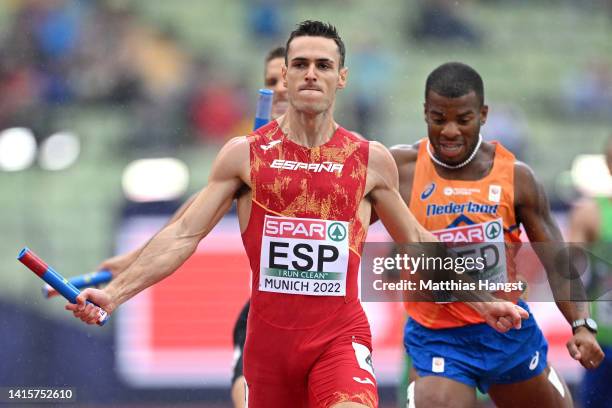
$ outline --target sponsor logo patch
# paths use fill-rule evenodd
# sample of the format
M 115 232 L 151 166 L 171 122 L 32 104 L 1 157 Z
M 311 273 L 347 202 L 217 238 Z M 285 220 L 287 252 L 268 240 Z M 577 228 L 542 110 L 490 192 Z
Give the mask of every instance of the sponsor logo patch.
M 265 151 L 269 150 L 270 149 L 281 142 L 281 140 L 279 138 L 278 140 L 274 140 L 265 145 L 260 145 L 261 149 Z
M 480 189 L 478 188 L 473 188 L 453 187 L 445 187 L 444 190 L 444 195 L 449 196 L 468 196 L 476 193 L 480 193 Z
M 486 204 L 482 204 L 470 201 L 466 203 L 456 203 L 452 201 L 446 204 L 428 204 L 426 210 L 426 215 L 431 216 L 451 214 L 472 213 L 478 213 L 496 215 L 499 206 L 498 204 L 492 205 Z
M 489 201 L 499 203 L 501 198 L 501 193 L 502 189 L 501 186 L 497 185 L 490 185 L 489 188 L 489 193 L 488 197 Z
M 369 384 L 373 386 L 375 385 L 372 381 L 371 379 L 366 377 L 365 379 L 360 378 L 355 376 L 354 378 L 353 376 L 353 380 L 359 383 L 364 384 Z
M 436 185 L 436 184 L 432 182 L 432 183 L 427 186 L 426 187 L 421 194 L 420 198 L 422 199 L 420 200 L 425 200 L 430 197 L 433 192 L 434 192 Z
M 280 159 L 275 159 L 272 163 L 270 167 L 275 169 L 290 170 L 295 171 L 300 170 L 304 170 L 311 171 L 316 173 L 323 172 L 336 173 L 341 173 L 343 168 L 343 164 L 333 162 L 311 163 L 300 162 Z
M 534 356 L 530 361 L 529 366 L 529 370 L 533 371 L 538 365 L 539 359 L 539 351 L 536 351 L 535 355 Z
M 433 357 L 432 362 L 432 372 L 439 373 L 443 373 L 445 369 L 444 364 L 445 366 L 445 361 L 443 357 Z

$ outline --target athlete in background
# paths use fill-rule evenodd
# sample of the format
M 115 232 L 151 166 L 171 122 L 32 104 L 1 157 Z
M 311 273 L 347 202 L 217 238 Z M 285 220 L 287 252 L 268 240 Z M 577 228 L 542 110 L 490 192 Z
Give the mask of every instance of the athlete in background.
M 563 241 L 558 227 L 550 214 L 547 196 L 528 166 L 516 160 L 512 154 L 498 143 L 483 142 L 479 129 L 487 120 L 488 107 L 484 103 L 484 88 L 480 75 L 469 66 L 459 63 L 446 63 L 437 68 L 428 76 L 425 91 L 424 113 L 429 136 L 414 145 L 393 147 L 392 152 L 398 167 L 401 195 L 419 222 L 441 239 L 454 242 L 462 242 L 458 236 L 467 227 L 481 230 L 484 242 L 519 243 L 519 224 L 523 225 L 531 242 L 559 243 Z M 499 333 L 484 323 L 484 319 L 462 302 L 437 303 L 424 301 L 407 303 L 409 317 L 405 331 L 405 346 L 413 361 L 412 381 L 408 389 L 410 406 L 425 407 L 472 407 L 476 404 L 475 388 L 488 393 L 498 407 L 567 407 L 573 404 L 566 386 L 546 360 L 547 344 L 531 313 L 518 330 Z M 585 321 L 589 316 L 587 307 L 581 303 L 562 301 L 556 303 L 575 332 L 568 344 L 570 355 L 588 369 L 598 367 L 604 354 Z M 497 274 L 486 278 L 512 282 L 515 278 L 514 263 L 510 249 L 507 253 L 508 264 L 497 270 Z M 527 305 L 520 299 L 517 303 L 527 310 Z M 548 270 L 549 280 L 557 272 Z
M 582 383 L 580 399 L 584 408 L 602 408 L 610 406 L 612 399 L 612 337 L 612 292 L 602 293 L 612 287 L 612 275 L 610 251 L 612 243 L 612 197 L 584 198 L 576 204 L 570 214 L 569 241 L 573 243 L 589 243 L 588 250 L 594 254 L 590 263 L 590 286 L 592 297 L 598 299 L 591 302 L 591 311 L 598 324 L 597 338 L 606 355 L 600 366 L 593 370 L 589 370 L 585 373 Z M 606 141 L 605 156 L 608 169 L 612 173 L 612 135 Z
M 232 400 L 235 408 L 243 408 L 245 405 L 245 381 L 243 373 L 243 355 L 247 329 L 247 322 L 250 305 L 250 300 L 248 300 L 242 309 L 234 326 L 233 333 L 234 358 L 231 391 Z M 271 119 L 275 120 L 286 112 L 288 106 L 287 95 L 287 91 L 282 79 L 282 68 L 285 63 L 285 47 L 277 47 L 270 51 L 267 56 L 265 61 L 264 76 L 264 86 L 274 91 L 271 115 Z
M 274 120 L 285 113 L 288 105 L 287 98 L 287 90 L 283 83 L 281 75 L 285 57 L 285 48 L 281 46 L 273 49 L 267 54 L 264 65 L 264 87 L 274 91 L 271 113 L 271 119 Z M 231 391 L 232 400 L 235 408 L 244 408 L 245 388 L 243 372 L 243 361 L 242 357 L 246 335 L 246 324 L 250 302 L 246 302 L 239 315 L 232 334 L 235 353 L 232 372 Z M 146 245 L 146 244 L 128 253 L 115 256 L 104 261 L 98 266 L 98 270 L 106 269 L 112 272 L 114 278 L 120 274 L 135 260 Z M 193 202 L 197 194 L 194 194 L 177 210 L 168 222 L 167 225 L 177 220 Z

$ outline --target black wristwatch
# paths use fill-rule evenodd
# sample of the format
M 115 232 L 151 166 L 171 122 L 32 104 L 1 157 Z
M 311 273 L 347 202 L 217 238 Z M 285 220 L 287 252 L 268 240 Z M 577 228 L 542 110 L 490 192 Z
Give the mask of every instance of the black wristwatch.
M 585 327 L 594 334 L 596 334 L 598 328 L 597 324 L 594 319 L 589 318 L 585 318 L 587 319 L 578 319 L 572 322 L 571 327 L 572 325 L 572 332 L 575 333 L 576 329 L 583 326 Z

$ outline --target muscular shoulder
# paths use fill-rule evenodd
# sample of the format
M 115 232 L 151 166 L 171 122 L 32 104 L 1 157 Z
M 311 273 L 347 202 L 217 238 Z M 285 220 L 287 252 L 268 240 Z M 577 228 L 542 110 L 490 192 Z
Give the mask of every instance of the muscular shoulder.
M 377 170 L 381 170 L 387 168 L 393 167 L 394 162 L 393 157 L 388 149 L 384 145 L 379 142 L 375 141 L 368 142 L 369 146 L 369 169 Z
M 380 143 L 372 140 L 369 144 L 368 177 L 368 182 L 370 188 L 381 184 L 397 186 L 397 169 L 393 157 L 388 149 Z
M 235 162 L 249 157 L 249 146 L 250 146 L 248 137 L 244 136 L 239 136 L 231 139 L 222 147 L 217 157 L 219 159 L 223 159 L 224 161 Z
M 514 167 L 514 177 L 515 199 L 515 205 L 524 205 L 536 203 L 540 195 L 543 194 L 543 187 L 537 180 L 533 170 L 526 163 L 516 160 Z
M 216 158 L 211 171 L 211 179 L 222 179 L 238 177 L 246 181 L 249 180 L 249 166 L 250 162 L 249 139 L 245 136 L 239 136 L 231 139 L 222 147 Z
M 418 154 L 419 143 L 411 145 L 396 145 L 391 148 L 391 153 L 395 161 L 399 175 L 399 180 L 400 192 L 406 203 L 409 203 L 409 199 L 411 192 Z

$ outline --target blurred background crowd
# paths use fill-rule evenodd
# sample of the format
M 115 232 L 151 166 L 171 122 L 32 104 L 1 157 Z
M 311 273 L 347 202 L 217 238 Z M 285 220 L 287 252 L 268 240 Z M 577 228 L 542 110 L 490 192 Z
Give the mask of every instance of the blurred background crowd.
M 368 0 L 173 0 L 0 0 L 0 386 L 62 384 L 82 387 L 84 402 L 102 403 L 161 398 L 160 387 L 150 387 L 144 394 L 109 374 L 115 372 L 112 331 L 89 330 L 72 321 L 57 303 L 52 307 L 40 296 L 38 280 L 14 261 L 19 249 L 26 244 L 68 276 L 88 271 L 120 248 L 117 237 L 119 229 L 132 214 L 164 214 L 205 184 L 212 159 L 227 138 L 250 132 L 257 90 L 262 87 L 264 58 L 270 48 L 283 44 L 296 23 L 307 18 L 335 23 L 347 46 L 348 88 L 340 93 L 336 111 L 339 124 L 388 145 L 413 142 L 427 135 L 422 110 L 425 77 L 435 66 L 456 59 L 474 66 L 483 76 L 490 117 L 482 132 L 486 139 L 501 141 L 535 170 L 551 198 L 551 205 L 561 218 L 581 193 L 595 189 L 611 190 L 594 172 L 598 163 L 586 161 L 577 170 L 575 158 L 600 153 L 612 130 L 612 0 L 429 0 L 372 2 Z M 214 399 L 229 401 L 222 385 L 208 391 L 195 386 L 189 391 L 164 391 L 163 397 L 187 402 Z M 52 357 L 60 350 L 78 352 L 83 358 Z M 99 348 L 109 348 L 102 365 Z M 97 382 L 98 387 L 86 388 L 85 382 Z M 82 366 L 70 375 L 72 364 Z

